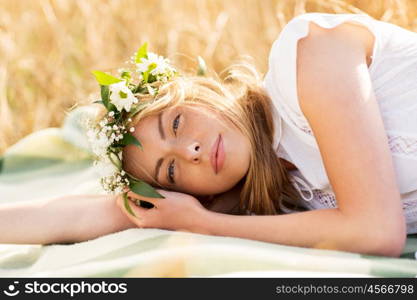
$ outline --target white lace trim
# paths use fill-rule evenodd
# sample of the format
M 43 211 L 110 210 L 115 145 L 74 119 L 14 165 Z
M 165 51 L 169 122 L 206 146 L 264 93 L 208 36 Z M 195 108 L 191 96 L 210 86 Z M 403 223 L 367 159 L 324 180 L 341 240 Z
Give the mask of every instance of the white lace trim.
M 301 196 L 306 202 L 304 203 L 306 208 L 311 210 L 315 209 L 332 208 L 337 208 L 337 203 L 335 195 L 332 191 L 324 191 L 317 189 L 312 189 L 308 186 L 304 180 L 297 176 L 289 176 L 294 180 L 291 180 Z M 405 217 L 406 218 L 407 234 L 412 234 L 417 233 L 417 197 L 415 198 L 410 198 L 403 200 L 402 204 Z M 298 212 L 294 210 L 288 209 L 282 205 L 279 205 L 282 211 L 287 214 L 296 212 Z M 304 197 L 305 188 L 310 194 L 309 198 Z M 246 214 L 251 215 L 256 215 L 256 214 L 246 211 Z M 303 191 L 298 184 L 302 184 L 304 189 Z
M 289 178 L 290 180 L 293 184 L 295 188 L 303 199 L 308 202 L 312 200 L 314 197 L 314 195 L 311 188 L 310 187 L 307 183 L 307 182 L 302 179 L 302 178 L 295 175 L 291 175 Z M 303 194 L 302 187 L 303 188 L 308 191 L 310 195 L 308 198 L 304 197 L 304 192 Z M 301 189 L 299 185 L 299 183 L 301 185 Z
M 313 136 L 313 133 L 311 129 L 309 128 L 311 127 L 305 126 L 301 127 L 299 127 L 301 130 L 312 136 Z
M 337 203 L 336 198 L 333 192 L 325 192 L 321 190 L 315 189 L 314 191 L 313 189 L 314 199 L 313 201 L 317 203 L 320 207 L 331 208 L 335 208 L 337 207 Z
M 336 198 L 333 192 L 325 192 L 321 190 L 316 189 L 312 190 L 313 198 L 314 199 L 308 200 L 308 201 L 312 203 L 316 202 L 317 203 L 322 207 L 334 208 L 337 207 L 337 203 Z M 404 210 L 408 211 L 412 210 L 412 211 L 416 216 L 416 221 L 417 219 L 417 198 L 415 199 L 408 199 L 403 201 L 402 205 Z
M 405 154 L 408 155 L 412 155 L 412 154 L 417 156 L 417 138 L 415 137 L 406 137 L 398 135 L 387 135 L 390 149 L 393 153 Z
M 321 190 L 315 189 L 311 191 L 315 197 L 311 200 L 305 203 L 306 207 L 309 209 L 336 208 L 337 207 L 337 203 L 335 195 L 332 191 L 326 192 Z M 417 233 L 417 197 L 415 198 L 407 199 L 402 201 L 402 205 L 406 221 L 407 231 L 408 234 Z
M 317 189 L 312 189 L 307 182 L 293 173 L 290 179 L 296 189 L 300 193 L 301 198 L 305 200 L 304 205 L 307 209 L 337 208 L 337 203 L 336 198 L 333 191 L 325 191 Z M 387 132 L 388 142 L 391 153 L 399 155 L 404 155 L 410 157 L 417 158 L 417 135 L 413 136 L 406 133 L 396 132 Z M 407 234 L 417 233 L 417 194 L 416 197 L 405 199 L 402 202 L 403 209 L 407 225 Z M 311 128 L 306 124 L 301 124 L 305 122 L 297 122 L 291 118 L 292 123 L 298 128 L 309 135 L 313 136 Z M 287 211 L 283 208 L 280 208 L 286 213 L 290 213 L 293 211 Z
M 417 136 L 408 136 L 399 134 L 395 134 L 389 133 L 391 134 L 387 134 L 388 139 L 389 147 L 392 153 L 407 155 L 411 155 L 417 158 Z M 309 125 L 305 124 L 299 124 L 302 122 L 297 122 L 291 118 L 292 123 L 298 128 L 302 131 L 312 136 L 314 136 L 313 132 Z
M 290 118 L 292 123 L 298 128 L 304 132 L 312 136 L 313 136 L 313 134 L 312 130 L 308 124 L 305 124 L 306 121 L 304 117 L 302 121 L 303 122 L 298 122 L 291 118 Z M 302 123 L 304 124 L 299 124 Z

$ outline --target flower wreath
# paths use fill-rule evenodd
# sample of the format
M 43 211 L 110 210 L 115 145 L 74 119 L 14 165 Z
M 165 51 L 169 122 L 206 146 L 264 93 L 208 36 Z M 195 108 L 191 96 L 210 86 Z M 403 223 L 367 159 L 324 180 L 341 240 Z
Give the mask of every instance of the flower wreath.
M 123 194 L 124 204 L 129 213 L 134 214 L 129 205 L 126 188 L 139 195 L 155 198 L 164 198 L 152 186 L 123 170 L 122 165 L 122 149 L 128 145 L 134 145 L 142 149 L 140 141 L 132 134 L 136 128 L 131 126 L 132 118 L 154 100 L 154 97 L 149 100 L 141 100 L 140 95 L 147 94 L 156 97 L 160 83 L 166 83 L 179 73 L 172 67 L 167 59 L 154 53 L 148 53 L 146 42 L 138 50 L 131 59 L 136 68 L 135 71 L 124 69 L 119 70 L 120 78 L 98 71 L 91 71 L 100 85 L 101 95 L 101 100 L 93 102 L 102 104 L 108 112 L 97 122 L 87 121 L 87 137 L 90 143 L 92 150 L 96 157 L 94 163 L 101 174 L 100 183 L 105 191 L 114 194 Z M 138 79 L 134 82 L 133 77 Z

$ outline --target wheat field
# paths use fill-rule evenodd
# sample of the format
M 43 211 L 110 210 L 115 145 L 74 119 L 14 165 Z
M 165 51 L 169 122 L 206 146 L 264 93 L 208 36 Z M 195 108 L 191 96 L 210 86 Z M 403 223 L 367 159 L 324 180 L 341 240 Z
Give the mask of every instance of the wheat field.
M 366 1 L 345 0 L 142 0 L 0 0 L 0 155 L 11 145 L 32 132 L 43 128 L 60 126 L 65 114 L 75 106 L 87 103 L 98 87 L 90 71 L 95 70 L 111 71 L 120 67 L 143 42 L 149 42 L 151 51 L 167 56 L 173 63 L 189 73 L 197 68 L 197 55 L 203 57 L 212 73 L 219 74 L 230 64 L 242 56 L 250 56 L 261 72 L 265 72 L 267 67 L 267 56 L 271 45 L 284 25 L 294 16 L 307 12 L 350 13 L 366 13 L 377 19 L 390 22 L 417 32 L 417 0 L 380 0 Z

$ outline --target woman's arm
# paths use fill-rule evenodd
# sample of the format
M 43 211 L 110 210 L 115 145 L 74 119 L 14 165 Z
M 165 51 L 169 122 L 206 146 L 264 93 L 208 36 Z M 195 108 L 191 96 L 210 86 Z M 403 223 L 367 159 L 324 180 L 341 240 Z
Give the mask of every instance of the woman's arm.
M 107 195 L 74 195 L 40 201 L 4 204 L 0 205 L 0 243 L 33 244 L 68 243 L 85 241 L 90 239 L 136 226 L 126 218 L 117 206 L 115 200 L 115 196 Z
M 330 30 L 310 25 L 311 35 L 300 41 L 298 46 L 297 81 L 300 106 L 312 129 L 318 145 L 330 183 L 335 193 L 342 224 L 346 220 L 350 220 L 345 231 L 352 227 L 357 235 L 363 235 L 363 231 L 372 239 L 366 242 L 391 246 L 389 251 L 394 254 L 400 254 L 406 240 L 406 225 L 391 153 L 380 110 L 374 93 L 366 58 L 371 55 L 373 36 L 366 28 L 348 24 L 344 24 Z
M 367 65 L 367 57 L 369 53 L 369 45 L 362 29 L 359 34 L 357 25 L 344 24 L 333 29 L 324 29 L 310 23 L 310 34 L 298 43 L 297 81 L 300 106 L 310 125 L 316 138 L 331 185 L 335 193 L 338 204 L 338 209 L 325 209 L 278 216 L 230 216 L 207 211 L 198 226 L 202 231 L 217 235 L 235 236 L 297 246 L 326 248 L 378 255 L 397 256 L 401 254 L 406 238 L 405 221 L 391 155 L 380 112 L 374 95 Z
M 381 238 L 382 230 L 378 231 L 369 230 L 373 225 L 363 220 L 357 220 L 345 215 L 338 209 L 321 209 L 317 210 L 281 215 L 244 216 L 224 214 L 206 210 L 198 220 L 194 227 L 193 232 L 212 235 L 236 237 L 293 246 L 344 251 L 373 255 L 381 255 L 398 257 L 401 253 L 402 247 L 386 238 Z

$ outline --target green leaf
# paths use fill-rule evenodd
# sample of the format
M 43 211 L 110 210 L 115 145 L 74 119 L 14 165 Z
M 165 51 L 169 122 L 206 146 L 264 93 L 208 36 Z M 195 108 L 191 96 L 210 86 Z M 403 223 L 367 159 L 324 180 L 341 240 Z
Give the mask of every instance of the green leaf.
M 120 171 L 122 168 L 122 161 L 121 161 L 116 153 L 110 152 L 112 153 L 109 153 L 108 157 L 115 167 L 117 167 Z
M 138 85 L 134 88 L 132 89 L 132 93 L 136 94 L 137 93 L 142 93 L 146 91 L 146 88 L 140 84 Z
M 115 106 L 110 102 L 110 95 L 109 86 L 105 85 L 100 85 L 102 101 L 103 105 L 106 107 L 108 111 L 115 111 L 116 114 L 117 110 Z
M 4 161 L 4 157 L 0 157 L 0 175 L 2 173 Z
M 148 83 L 149 71 L 144 72 L 142 73 L 143 75 L 143 81 L 144 83 Z
M 127 118 L 132 118 L 146 106 L 148 104 L 145 102 L 143 102 L 133 107 L 129 113 Z
M 157 77 L 151 74 L 149 74 L 148 79 L 148 83 L 153 83 L 153 82 L 157 81 Z
M 129 213 L 130 214 L 135 217 L 136 217 L 136 216 L 130 206 L 128 198 L 126 193 L 123 194 L 124 205 L 126 209 Z
M 141 46 L 136 53 L 135 58 L 135 63 L 140 63 L 142 58 L 147 58 L 147 48 L 148 44 L 146 41 L 145 43 L 141 45 Z
M 130 145 L 135 145 L 142 149 L 142 147 L 141 143 L 137 140 L 135 136 L 134 136 L 129 133 L 125 133 L 123 136 L 123 138 L 119 143 L 125 146 Z
M 104 102 L 102 100 L 98 100 L 93 102 L 94 103 L 103 104 L 104 106 Z
M 122 80 L 111 75 L 103 72 L 101 71 L 92 71 L 92 75 L 93 74 L 100 85 L 105 85 L 105 86 L 120 82 L 122 81 Z
M 160 194 L 150 185 L 142 181 L 138 181 L 130 180 L 130 184 L 129 186 L 131 191 L 141 196 L 152 198 L 165 198 Z
M 124 146 L 125 145 L 119 144 L 115 143 L 117 144 L 113 144 L 110 146 L 110 150 L 113 152 L 121 151 Z
M 105 85 L 100 85 L 102 101 L 105 107 L 107 108 L 109 103 L 109 96 L 110 92 L 109 91 L 109 87 Z
M 197 74 L 199 76 L 205 76 L 207 72 L 207 68 L 206 64 L 204 60 L 201 56 L 198 56 L 197 59 L 198 63 L 198 67 Z
M 125 171 L 128 176 L 131 180 L 132 181 L 139 181 L 137 182 L 141 181 L 141 180 L 137 178 L 133 175 L 126 171 Z
M 120 76 L 123 80 L 125 80 L 127 84 L 129 84 L 131 80 L 131 72 L 127 70 L 125 71 L 123 71 Z

